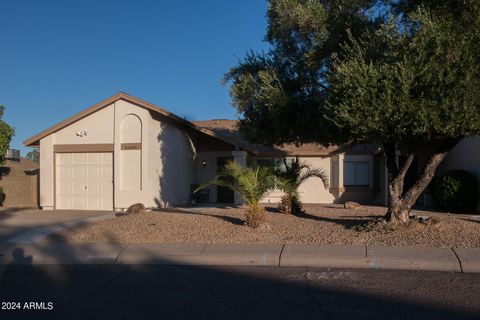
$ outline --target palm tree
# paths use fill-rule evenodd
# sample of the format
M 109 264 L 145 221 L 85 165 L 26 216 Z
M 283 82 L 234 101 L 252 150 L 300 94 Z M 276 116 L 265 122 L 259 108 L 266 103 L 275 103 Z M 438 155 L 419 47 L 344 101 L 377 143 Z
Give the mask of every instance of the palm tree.
M 210 185 L 224 186 L 239 193 L 245 201 L 247 206 L 245 214 L 245 221 L 248 226 L 255 228 L 264 222 L 265 218 L 265 210 L 260 204 L 261 199 L 269 192 L 275 189 L 281 180 L 276 177 L 274 171 L 270 168 L 261 166 L 253 167 L 243 167 L 234 162 L 228 162 L 225 166 L 219 173 L 214 180 L 202 184 L 193 192 L 196 192 Z
M 321 179 L 326 189 L 328 186 L 328 177 L 326 173 L 323 169 L 316 168 L 312 168 L 308 165 L 299 161 L 298 156 L 290 163 L 288 163 L 286 159 L 283 159 L 284 163 L 284 167 L 279 168 L 275 170 L 276 174 L 283 182 L 281 188 L 284 194 L 279 205 L 279 211 L 289 214 L 294 214 L 302 211 L 302 204 L 300 200 L 298 189 L 302 183 L 311 178 L 317 177 Z

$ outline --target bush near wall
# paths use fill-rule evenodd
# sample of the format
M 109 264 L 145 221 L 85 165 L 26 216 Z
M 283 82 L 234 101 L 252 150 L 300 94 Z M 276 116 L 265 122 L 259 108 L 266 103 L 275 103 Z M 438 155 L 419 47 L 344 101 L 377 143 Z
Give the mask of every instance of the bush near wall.
M 3 189 L 0 185 L 0 206 L 4 206 L 3 205 L 5 198 L 5 192 L 4 194 Z
M 476 176 L 464 170 L 451 170 L 444 175 L 435 178 L 433 182 L 434 188 L 434 195 L 437 202 L 442 208 L 456 212 L 461 212 L 469 210 L 475 210 L 478 202 L 478 185 Z

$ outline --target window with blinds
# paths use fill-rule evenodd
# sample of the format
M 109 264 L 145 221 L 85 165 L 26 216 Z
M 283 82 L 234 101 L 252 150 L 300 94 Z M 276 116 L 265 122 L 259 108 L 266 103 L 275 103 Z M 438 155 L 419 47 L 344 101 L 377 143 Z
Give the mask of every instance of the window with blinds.
M 344 186 L 363 186 L 361 187 L 369 186 L 369 175 L 370 177 L 369 168 L 369 161 L 344 161 Z

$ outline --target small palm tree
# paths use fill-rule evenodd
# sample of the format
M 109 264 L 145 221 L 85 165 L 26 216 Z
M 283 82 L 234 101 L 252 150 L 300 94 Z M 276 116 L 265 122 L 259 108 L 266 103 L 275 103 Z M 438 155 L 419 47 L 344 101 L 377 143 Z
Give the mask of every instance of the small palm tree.
M 269 192 L 275 189 L 280 181 L 275 175 L 275 172 L 271 169 L 263 166 L 251 167 L 247 166 L 245 168 L 234 162 L 228 162 L 225 166 L 219 173 L 214 180 L 202 184 L 193 192 L 196 192 L 210 185 L 224 186 L 239 193 L 246 202 L 247 208 L 245 215 L 246 224 L 254 229 L 264 222 L 265 218 L 265 210 L 260 204 L 261 199 Z
M 328 186 L 328 177 L 326 173 L 323 169 L 316 168 L 312 168 L 306 164 L 302 163 L 297 157 L 289 164 L 285 158 L 284 161 L 284 167 L 275 170 L 276 174 L 282 181 L 281 188 L 284 194 L 279 205 L 279 211 L 288 214 L 294 214 L 302 211 L 303 207 L 299 195 L 298 188 L 307 180 L 315 177 L 321 179 L 326 189 Z

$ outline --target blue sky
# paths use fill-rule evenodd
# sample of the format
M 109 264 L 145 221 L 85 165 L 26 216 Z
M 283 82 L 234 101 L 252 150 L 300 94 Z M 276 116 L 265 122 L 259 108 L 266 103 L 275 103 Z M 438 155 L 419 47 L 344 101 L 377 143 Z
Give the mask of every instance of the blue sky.
M 23 147 L 22 141 L 46 128 L 119 91 L 123 91 L 166 108 L 174 113 L 192 120 L 215 118 L 236 118 L 235 110 L 231 105 L 227 87 L 219 84 L 223 74 L 243 56 L 249 48 L 260 50 L 268 46 L 263 40 L 266 28 L 265 14 L 267 6 L 266 1 L 259 0 L 155 1 L 139 0 L 135 1 L 79 0 L 12 1 L 0 0 L 0 103 L 7 107 L 4 120 L 17 130 L 11 146 L 22 150 L 22 155 L 30 149 Z

